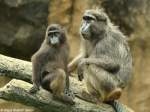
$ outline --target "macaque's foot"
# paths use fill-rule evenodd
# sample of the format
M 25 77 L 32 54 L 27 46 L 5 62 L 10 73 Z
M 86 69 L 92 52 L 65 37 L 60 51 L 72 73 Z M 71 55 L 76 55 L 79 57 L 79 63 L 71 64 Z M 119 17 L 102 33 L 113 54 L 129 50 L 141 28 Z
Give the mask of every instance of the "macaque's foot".
M 65 89 L 64 94 L 68 96 L 68 97 L 72 97 L 73 100 L 75 98 L 75 96 L 72 90 L 68 89 Z
M 82 74 L 78 73 L 78 77 L 79 81 L 82 81 L 83 79 L 83 74 L 81 73 Z
M 99 99 L 96 97 L 90 94 L 85 91 L 82 91 L 82 95 L 83 99 L 89 102 L 95 103 L 96 104 L 100 104 L 101 103 L 100 99 Z
M 73 105 L 76 103 L 74 102 L 72 97 L 65 94 L 62 96 L 63 95 L 59 96 L 53 95 L 53 99 L 56 100 L 61 101 L 68 104 Z
M 114 90 L 108 95 L 108 96 L 106 100 L 107 101 L 111 101 L 119 99 L 122 93 L 122 89 L 118 88 Z
M 37 92 L 39 89 L 40 88 L 34 86 L 30 88 L 29 93 L 33 94 Z

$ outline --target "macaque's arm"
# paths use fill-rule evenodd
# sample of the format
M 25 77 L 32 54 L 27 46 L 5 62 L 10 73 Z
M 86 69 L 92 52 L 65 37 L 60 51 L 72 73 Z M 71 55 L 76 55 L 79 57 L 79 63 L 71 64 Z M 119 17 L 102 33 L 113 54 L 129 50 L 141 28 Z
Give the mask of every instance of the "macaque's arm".
M 106 56 L 102 56 L 99 58 L 85 58 L 81 60 L 80 66 L 82 66 L 84 64 L 88 65 L 89 64 L 94 64 L 101 67 L 106 70 L 111 72 L 115 72 L 115 71 L 119 70 L 120 67 L 119 64 L 115 63 L 115 61 L 114 61 L 110 58 Z
M 33 85 L 38 88 L 39 88 L 40 84 L 41 71 L 42 69 L 41 70 L 42 65 L 40 61 L 40 58 L 38 56 L 34 55 L 31 60 L 32 62 L 32 74 L 33 72 L 32 79 Z
M 75 69 L 76 69 L 77 66 L 81 59 L 85 57 L 81 54 L 80 54 L 76 57 L 69 63 L 68 68 L 69 72 L 71 72 Z
M 77 66 L 81 59 L 86 57 L 86 51 L 85 47 L 85 43 L 82 39 L 81 43 L 80 52 L 69 64 L 68 67 L 68 71 L 71 72 L 75 69 L 77 68 Z
M 41 47 L 34 55 L 33 55 L 31 59 L 32 63 L 32 74 L 33 72 L 32 78 L 33 86 L 30 90 L 29 92 L 32 93 L 34 93 L 38 91 L 40 86 L 41 80 L 41 75 L 43 68 L 44 65 L 47 61 L 46 57 L 48 52 L 45 50 L 44 50 L 46 46 L 44 47 L 43 43 Z

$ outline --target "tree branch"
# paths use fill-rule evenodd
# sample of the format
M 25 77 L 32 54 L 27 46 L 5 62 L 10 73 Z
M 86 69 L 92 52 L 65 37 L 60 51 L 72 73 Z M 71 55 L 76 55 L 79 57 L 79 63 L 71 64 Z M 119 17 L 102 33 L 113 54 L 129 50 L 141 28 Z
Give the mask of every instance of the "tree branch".
M 114 112 L 111 106 L 103 104 L 101 106 L 97 106 L 93 104 L 83 101 L 77 98 L 75 98 L 75 100 L 76 104 L 72 106 L 63 104 L 63 103 L 53 100 L 52 101 L 52 96 L 49 92 L 42 89 L 37 93 L 34 95 L 29 94 L 29 90 L 32 85 L 29 83 L 19 80 L 13 79 L 6 85 L 2 88 L 0 90 L 0 98 L 11 101 L 13 101 L 25 104 L 25 105 L 32 106 L 36 107 L 44 111 L 48 111 L 50 110 L 54 112 L 86 112 L 103 112 L 107 110 L 110 112 Z
M 0 98 L 11 101 L 16 101 L 14 102 L 22 103 L 29 106 L 33 106 L 38 108 L 44 111 L 48 111 L 50 110 L 56 112 L 61 112 L 59 111 L 66 112 L 107 112 L 115 112 L 113 108 L 110 105 L 106 104 L 97 105 L 87 102 L 76 97 L 75 100 L 75 105 L 72 106 L 63 104 L 63 103 L 56 101 L 53 100 L 51 95 L 48 91 L 41 89 L 40 90 L 38 93 L 32 95 L 28 93 L 28 92 L 32 85 L 30 84 L 31 82 L 31 73 L 32 75 L 31 63 L 29 62 L 0 55 L 0 75 L 9 77 L 14 78 L 16 78 L 12 80 L 6 85 L 2 88 L 0 88 Z M 85 87 L 82 83 L 78 81 L 74 78 L 70 77 L 71 88 L 75 94 L 79 94 L 80 95 L 82 90 L 86 88 Z M 19 79 L 21 80 L 16 80 Z M 25 81 L 20 81 L 23 80 Z

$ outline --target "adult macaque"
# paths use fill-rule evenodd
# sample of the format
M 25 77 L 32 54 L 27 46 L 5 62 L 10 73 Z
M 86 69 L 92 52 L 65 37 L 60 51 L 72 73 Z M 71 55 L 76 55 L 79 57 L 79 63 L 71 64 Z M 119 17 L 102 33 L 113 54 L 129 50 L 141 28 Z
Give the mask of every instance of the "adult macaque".
M 73 61 L 69 63 L 68 67 L 70 72 L 75 68 L 78 66 L 78 75 L 80 82 L 84 77 L 87 88 L 87 92 L 83 92 L 84 97 L 89 96 L 85 99 L 92 97 L 91 99 L 96 99 L 95 101 L 96 103 L 103 102 L 113 101 L 119 99 L 122 93 L 122 89 L 124 89 L 127 85 L 130 79 L 131 79 L 132 61 L 130 50 L 126 41 L 126 37 L 121 33 L 119 29 L 110 22 L 110 20 L 106 14 L 103 10 L 86 10 L 83 16 L 83 18 L 82 23 L 80 28 L 80 32 L 82 36 L 80 53 Z

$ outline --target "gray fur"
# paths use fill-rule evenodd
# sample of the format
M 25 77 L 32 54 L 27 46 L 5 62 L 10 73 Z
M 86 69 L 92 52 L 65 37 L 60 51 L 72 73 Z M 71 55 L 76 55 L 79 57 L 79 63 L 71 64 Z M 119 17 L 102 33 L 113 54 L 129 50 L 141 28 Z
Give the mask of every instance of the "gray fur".
M 84 51 L 82 58 L 80 58 L 80 61 L 78 65 L 78 72 L 80 80 L 84 77 L 86 82 L 90 83 L 95 91 L 99 93 L 101 95 L 98 97 L 102 97 L 102 100 L 106 98 L 114 89 L 119 88 L 124 89 L 122 88 L 126 87 L 129 82 L 131 78 L 132 64 L 132 59 L 129 47 L 127 42 L 126 41 L 126 37 L 121 33 L 119 29 L 110 22 L 110 20 L 105 12 L 101 10 L 88 10 L 84 13 L 86 14 L 88 13 L 95 16 L 97 20 L 89 26 L 88 33 L 83 35 L 82 27 L 83 27 L 81 23 L 81 28 L 80 32 L 83 38 L 82 39 L 82 43 L 85 43 L 82 46 L 81 51 Z M 91 92 L 90 90 L 89 93 Z

